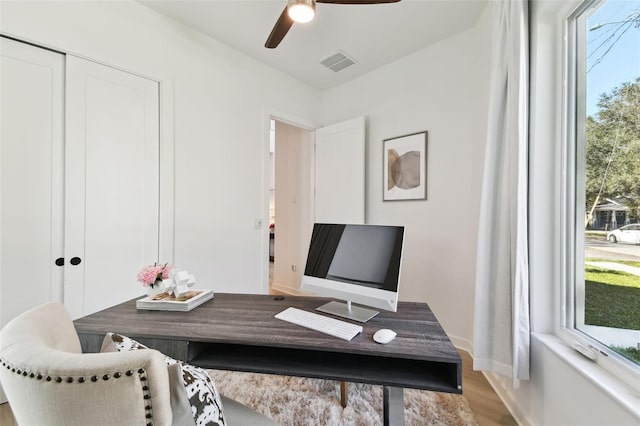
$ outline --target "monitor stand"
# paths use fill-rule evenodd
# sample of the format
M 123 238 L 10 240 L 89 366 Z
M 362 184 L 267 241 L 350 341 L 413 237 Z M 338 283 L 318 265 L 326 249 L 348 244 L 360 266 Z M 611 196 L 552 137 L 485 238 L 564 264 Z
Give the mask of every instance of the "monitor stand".
M 377 311 L 357 306 L 352 306 L 351 302 L 349 301 L 345 303 L 341 302 L 332 301 L 315 309 L 316 310 L 330 314 L 353 320 L 364 323 L 380 313 Z

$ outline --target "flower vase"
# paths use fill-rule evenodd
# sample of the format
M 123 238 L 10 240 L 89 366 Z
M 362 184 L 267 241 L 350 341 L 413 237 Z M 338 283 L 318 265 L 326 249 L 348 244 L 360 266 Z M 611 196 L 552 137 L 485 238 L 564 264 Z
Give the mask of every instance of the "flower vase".
M 150 285 L 145 287 L 147 295 L 147 296 L 152 297 L 162 293 L 162 281 L 160 280 L 156 280 L 153 285 Z

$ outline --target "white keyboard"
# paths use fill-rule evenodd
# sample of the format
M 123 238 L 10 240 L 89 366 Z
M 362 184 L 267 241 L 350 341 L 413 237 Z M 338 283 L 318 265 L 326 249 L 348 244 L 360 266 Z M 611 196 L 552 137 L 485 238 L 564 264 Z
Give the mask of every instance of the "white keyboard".
M 317 331 L 343 339 L 348 341 L 363 331 L 363 327 L 332 318 L 291 307 L 289 307 L 275 316 L 275 318 Z

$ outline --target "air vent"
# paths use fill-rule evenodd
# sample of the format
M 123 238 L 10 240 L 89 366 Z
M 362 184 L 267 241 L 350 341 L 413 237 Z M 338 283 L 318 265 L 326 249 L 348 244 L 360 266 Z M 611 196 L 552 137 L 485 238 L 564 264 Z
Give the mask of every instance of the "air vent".
M 356 63 L 356 61 L 340 50 L 324 59 L 320 63 L 331 70 L 337 72 Z

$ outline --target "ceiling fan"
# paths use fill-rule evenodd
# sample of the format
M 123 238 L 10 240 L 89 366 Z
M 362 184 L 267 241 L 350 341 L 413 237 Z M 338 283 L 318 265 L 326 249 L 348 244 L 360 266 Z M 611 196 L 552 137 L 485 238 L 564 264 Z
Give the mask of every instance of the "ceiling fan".
M 265 44 L 265 48 L 274 48 L 278 46 L 293 24 L 295 22 L 305 23 L 311 21 L 315 15 L 315 3 L 322 3 L 352 5 L 357 5 L 378 4 L 399 2 L 401 0 L 289 0 L 287 5 L 281 14 L 271 32 Z

